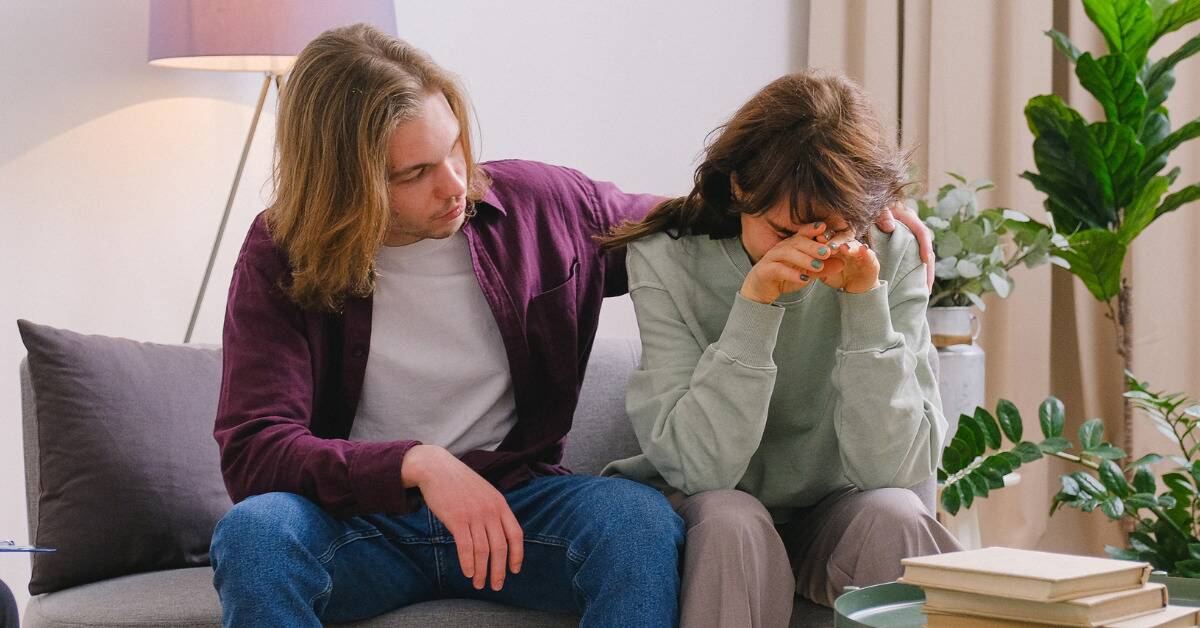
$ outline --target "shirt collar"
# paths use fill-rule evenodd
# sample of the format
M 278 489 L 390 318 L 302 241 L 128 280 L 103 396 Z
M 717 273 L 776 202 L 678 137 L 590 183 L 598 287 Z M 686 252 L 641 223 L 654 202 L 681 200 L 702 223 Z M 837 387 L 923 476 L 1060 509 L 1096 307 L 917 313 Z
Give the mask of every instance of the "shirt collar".
M 494 188 L 490 185 L 481 200 L 477 202 L 477 204 L 491 207 L 498 211 L 500 215 L 506 217 L 508 212 L 495 193 Z

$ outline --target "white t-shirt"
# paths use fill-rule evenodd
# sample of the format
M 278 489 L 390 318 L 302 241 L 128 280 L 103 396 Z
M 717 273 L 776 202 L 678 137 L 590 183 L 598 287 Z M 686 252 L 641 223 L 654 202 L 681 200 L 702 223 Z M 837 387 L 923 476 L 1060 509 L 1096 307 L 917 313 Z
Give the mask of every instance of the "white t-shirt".
M 376 259 L 380 275 L 374 292 L 370 348 L 361 397 L 349 438 L 362 441 L 416 440 L 444 447 L 457 456 L 475 449 L 495 450 L 516 422 L 515 400 L 508 360 L 499 329 L 474 273 L 467 238 L 461 231 L 446 239 L 427 239 L 407 246 L 381 247 Z

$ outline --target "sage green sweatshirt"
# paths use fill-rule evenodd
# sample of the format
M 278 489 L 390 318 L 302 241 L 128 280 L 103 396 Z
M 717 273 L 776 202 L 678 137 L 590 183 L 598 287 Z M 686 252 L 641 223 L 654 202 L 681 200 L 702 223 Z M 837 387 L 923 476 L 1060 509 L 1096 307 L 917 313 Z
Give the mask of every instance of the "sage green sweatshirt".
M 940 460 L 940 445 L 947 429 L 931 361 L 936 360 L 926 321 L 928 297 L 925 273 L 914 236 L 901 224 L 891 236 L 874 229 L 874 247 L 881 265 L 879 286 L 862 294 L 843 293 L 816 281 L 768 306 L 742 298 L 738 292 L 752 265 L 738 238 L 711 240 L 706 235 L 673 239 L 661 233 L 630 244 L 627 255 L 628 277 L 643 347 L 641 362 L 628 387 L 627 410 L 644 454 L 609 464 L 604 472 L 690 493 L 737 488 L 755 496 L 782 522 L 792 508 L 812 505 L 831 492 L 853 485 L 863 489 L 910 486 L 932 476 Z

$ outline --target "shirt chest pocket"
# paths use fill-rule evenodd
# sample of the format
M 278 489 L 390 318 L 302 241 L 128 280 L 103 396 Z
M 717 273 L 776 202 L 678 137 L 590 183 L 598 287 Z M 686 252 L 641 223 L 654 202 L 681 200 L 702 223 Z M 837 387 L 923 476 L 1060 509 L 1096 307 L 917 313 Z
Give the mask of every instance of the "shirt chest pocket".
M 540 371 L 549 377 L 551 382 L 576 382 L 578 377 L 578 296 L 579 262 L 577 258 L 571 261 L 566 279 L 557 285 L 533 296 L 526 306 L 525 329 L 535 370 Z

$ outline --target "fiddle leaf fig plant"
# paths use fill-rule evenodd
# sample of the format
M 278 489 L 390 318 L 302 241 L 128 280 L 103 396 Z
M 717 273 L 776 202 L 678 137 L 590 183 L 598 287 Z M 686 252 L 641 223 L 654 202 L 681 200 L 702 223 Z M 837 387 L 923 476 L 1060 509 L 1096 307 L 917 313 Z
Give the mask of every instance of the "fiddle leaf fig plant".
M 932 197 L 909 199 L 909 203 L 933 233 L 936 253 L 935 281 L 929 307 L 974 305 L 981 310 L 986 309 L 981 296 L 993 292 L 1006 299 L 1014 287 L 1009 271 L 1022 264 L 1031 268 L 1050 262 L 1065 266 L 1067 262 L 1055 254 L 1057 249 L 1066 246 L 1066 239 L 1054 232 L 1053 227 L 1034 221 L 1022 212 L 1000 207 L 981 209 L 977 194 L 994 186 L 990 180 L 980 179 L 969 182 L 960 174 L 949 172 L 955 182 L 944 185 Z
M 1200 135 L 1200 117 L 1174 128 L 1166 104 L 1175 83 L 1174 71 L 1178 64 L 1200 51 L 1200 35 L 1193 37 L 1165 56 L 1151 59 L 1150 51 L 1161 38 L 1200 19 L 1200 0 L 1082 0 L 1086 15 L 1104 37 L 1107 51 L 1095 54 L 1078 49 L 1065 34 L 1052 30 L 1046 33 L 1072 66 L 1079 84 L 1098 102 L 1104 118 L 1090 121 L 1056 95 L 1036 95 L 1026 104 L 1025 117 L 1034 136 L 1033 153 L 1036 169 L 1020 175 L 1046 196 L 1044 204 L 1058 230 L 1065 234 L 1069 245 L 1058 253 L 1095 298 L 1104 304 L 1117 336 L 1117 350 L 1128 369 L 1132 367 L 1132 285 L 1123 272 L 1123 262 L 1134 240 L 1153 222 L 1200 197 L 1200 183 L 1176 186 L 1181 168 L 1167 168 L 1171 151 Z M 1133 409 L 1127 402 L 1123 433 L 1129 435 Z

